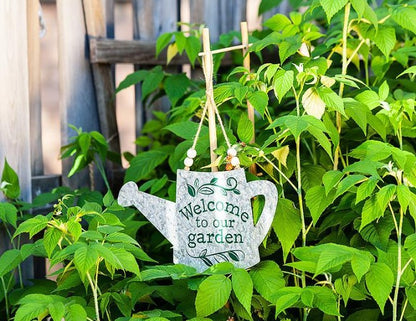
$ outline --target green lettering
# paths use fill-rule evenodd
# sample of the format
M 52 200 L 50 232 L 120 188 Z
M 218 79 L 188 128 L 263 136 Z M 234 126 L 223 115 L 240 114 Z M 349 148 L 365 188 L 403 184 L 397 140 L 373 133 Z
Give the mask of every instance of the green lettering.
M 227 233 L 225 237 L 225 241 L 230 244 L 231 243 L 233 243 L 233 235 L 229 233 Z
M 200 205 L 195 205 L 193 209 L 194 213 L 198 215 L 201 213 L 201 209 Z
M 191 204 L 189 201 L 188 205 L 187 205 L 179 211 L 185 218 L 189 220 L 189 216 L 192 217 L 193 217 L 192 208 L 191 209 Z
M 243 212 L 242 214 L 241 212 L 241 219 L 243 222 L 247 222 L 247 221 L 249 218 L 249 216 L 247 212 Z
M 234 205 L 228 202 L 226 202 L 226 206 L 225 211 L 229 213 L 234 215 L 239 216 L 239 207 L 236 205 Z

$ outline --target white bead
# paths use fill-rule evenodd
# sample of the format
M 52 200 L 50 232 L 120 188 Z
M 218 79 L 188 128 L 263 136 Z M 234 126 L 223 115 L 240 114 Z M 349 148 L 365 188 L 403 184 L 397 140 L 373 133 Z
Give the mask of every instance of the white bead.
M 184 162 L 185 166 L 190 167 L 193 165 L 193 159 L 188 157 L 186 158 L 185 158 Z
M 191 148 L 192 149 L 188 149 L 187 154 L 188 158 L 191 158 L 192 159 L 196 157 L 197 153 L 195 149 Z
M 227 150 L 227 154 L 232 157 L 235 157 L 237 155 L 237 151 L 233 148 L 230 148 Z
M 238 157 L 232 157 L 231 161 L 231 165 L 236 166 L 237 166 L 241 163 L 240 162 Z

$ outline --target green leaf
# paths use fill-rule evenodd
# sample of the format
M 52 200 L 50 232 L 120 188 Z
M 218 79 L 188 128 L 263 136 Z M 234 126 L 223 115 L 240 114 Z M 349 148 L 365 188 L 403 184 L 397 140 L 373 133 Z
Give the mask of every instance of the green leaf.
M 172 38 L 172 34 L 170 31 L 169 33 L 165 33 L 161 35 L 157 38 L 156 45 L 156 56 L 158 56 L 163 49 L 169 44 Z
M 367 117 L 368 114 L 370 109 L 364 104 L 356 100 L 347 98 L 344 100 L 345 106 L 345 111 L 348 116 L 352 118 L 361 129 L 366 136 L 367 130 L 367 126 L 368 122 Z
M 199 124 L 191 121 L 185 121 L 181 122 L 175 123 L 169 125 L 163 128 L 170 131 L 181 138 L 188 140 L 192 140 L 194 137 L 197 131 Z M 201 131 L 201 137 L 206 136 L 208 133 L 208 127 L 206 126 L 202 126 Z
M 201 43 L 199 39 L 197 37 L 193 36 L 189 36 L 186 41 L 185 52 L 186 52 L 192 66 L 194 66 L 195 61 L 198 56 L 198 55 L 201 50 Z
M 15 321 L 31 321 L 38 318 L 38 316 L 46 316 L 48 311 L 47 307 L 43 304 L 35 303 L 30 303 L 22 305 L 21 305 L 16 312 L 16 314 L 14 318 Z
M 23 233 L 29 233 L 30 238 L 42 230 L 46 227 L 48 223 L 48 219 L 46 216 L 42 215 L 38 215 L 33 218 L 29 219 L 25 221 L 20 224 L 15 232 L 13 237 L 15 237 L 20 234 Z
M 124 243 L 133 244 L 137 246 L 139 246 L 139 243 L 134 239 L 128 235 L 124 233 L 120 232 L 116 232 L 111 234 L 109 234 L 106 238 L 105 237 L 106 241 L 113 243 Z
M 413 308 L 414 310 L 416 307 L 416 286 L 410 286 L 412 287 L 407 287 L 405 290 L 406 295 L 409 302 Z
M 374 177 L 370 177 L 370 178 L 358 186 L 356 194 L 356 204 L 363 200 L 372 195 L 375 188 L 379 180 L 378 179 Z
M 75 251 L 74 256 L 74 263 L 77 270 L 80 275 L 81 279 L 81 280 L 85 281 L 86 275 L 92 267 L 93 267 L 97 264 L 98 256 L 99 256 L 97 251 L 92 247 L 85 244 L 83 244 L 80 248 Z
M 126 76 L 126 78 L 122 81 L 121 81 L 119 85 L 116 89 L 116 94 L 120 91 L 133 85 L 135 85 L 142 81 L 148 76 L 150 72 L 147 70 L 140 70 Z
M 408 68 L 401 73 L 395 78 L 397 78 L 401 77 L 403 75 L 408 74 L 412 74 L 414 76 L 416 73 L 416 66 L 412 66 Z
M 195 304 L 197 316 L 202 317 L 210 315 L 218 310 L 224 306 L 228 300 L 231 293 L 232 286 L 231 282 L 228 278 L 223 275 L 219 274 L 214 275 L 210 276 L 201 283 L 199 287 L 197 292 Z
M 338 309 L 338 304 L 336 295 L 328 287 L 314 286 L 310 286 L 303 289 L 302 296 L 305 292 L 309 292 L 309 291 L 313 293 L 313 303 L 312 307 L 317 308 L 323 312 L 327 315 L 340 315 Z
M 130 165 L 126 172 L 125 178 L 125 182 L 130 181 L 134 181 L 136 182 L 142 179 L 147 177 L 155 168 L 164 162 L 169 155 L 173 150 L 173 146 L 165 146 L 165 148 L 156 149 L 140 153 L 131 160 Z
M 249 119 L 246 113 L 241 113 L 237 128 L 237 134 L 239 138 L 242 142 L 249 143 L 252 139 L 254 135 L 254 125 Z
M 285 262 L 287 257 L 301 230 L 302 226 L 300 217 L 299 210 L 295 208 L 293 202 L 287 199 L 280 199 L 277 205 L 276 213 L 272 225 L 273 229 L 277 236 L 282 246 L 283 252 L 283 256 Z
M 336 188 L 336 186 L 344 175 L 343 173 L 337 170 L 330 170 L 325 173 L 322 178 L 322 181 L 325 188 L 325 194 L 328 195 L 328 194 L 332 189 Z
M 352 172 L 365 174 L 370 175 L 376 178 L 380 179 L 380 177 L 377 171 L 380 167 L 381 169 L 384 164 L 383 163 L 369 160 L 363 160 L 351 164 L 344 168 L 343 172 L 345 173 Z
M 271 261 L 263 261 L 258 264 L 252 268 L 252 269 L 249 273 L 253 281 L 254 287 L 259 294 L 264 297 L 267 301 L 273 302 L 275 292 L 285 286 L 285 281 L 283 277 L 283 274 L 279 266 L 275 262 Z
M 287 26 L 292 24 L 288 17 L 285 15 L 278 13 L 268 19 L 263 23 L 266 27 L 271 29 L 271 30 L 280 32 L 281 31 Z M 275 5 L 275 1 L 272 1 L 274 5 Z
M 397 197 L 400 205 L 403 211 L 406 212 L 407 208 L 408 207 L 411 200 L 412 194 L 408 186 L 404 185 L 398 185 L 397 188 Z
M 176 106 L 177 102 L 183 97 L 191 83 L 191 82 L 188 77 L 184 74 L 172 74 L 174 75 L 170 75 L 165 79 L 164 84 L 164 88 L 171 104 L 172 106 Z
M 64 318 L 65 310 L 65 306 L 62 302 L 58 301 L 56 302 L 51 303 L 48 305 L 48 309 L 51 317 L 53 321 L 60 321 Z
M 374 40 L 375 44 L 386 57 L 389 57 L 391 51 L 394 47 L 396 43 L 396 36 L 395 29 L 390 27 L 380 26 L 379 26 L 378 30 L 373 40 Z
M 112 251 L 120 262 L 122 262 L 122 266 L 124 270 L 131 272 L 137 275 L 140 275 L 140 272 L 138 264 L 135 258 L 132 254 L 121 248 L 111 248 Z
M 10 166 L 7 161 L 7 159 L 4 160 L 4 165 L 0 184 L 0 188 L 8 199 L 15 199 L 19 197 L 20 193 L 19 179 L 16 173 Z
M 404 243 L 404 247 L 411 258 L 416 262 L 416 234 L 410 234 L 412 235 L 407 236 Z
M 367 225 L 375 220 L 379 218 L 383 215 L 383 212 L 377 202 L 375 197 L 370 197 L 364 204 L 361 215 L 362 215 L 362 218 L 360 227 L 360 231 Z
M 68 307 L 67 306 L 67 311 L 65 315 L 65 321 L 83 321 L 87 320 L 87 314 L 83 306 L 79 304 L 75 303 L 77 304 L 73 304 Z
M 289 308 L 296 304 L 299 300 L 301 296 L 302 290 L 302 288 L 296 287 L 284 287 L 275 292 L 275 297 L 277 298 L 275 301 L 275 309 L 276 307 L 275 315 L 275 319 L 277 319 L 278 314 L 279 314 L 288 308 Z
M 332 151 L 331 147 L 332 147 L 331 143 L 328 138 L 324 133 L 324 132 L 316 127 L 312 126 L 308 126 L 307 130 L 317 141 L 325 151 L 331 159 L 332 161 Z
M 142 101 L 144 101 L 148 95 L 155 91 L 158 88 L 162 81 L 164 77 L 165 76 L 163 71 L 160 66 L 158 66 L 151 70 L 148 76 L 143 80 L 142 89 Z
M 339 270 L 343 264 L 351 260 L 354 252 L 350 248 L 341 245 L 330 243 L 320 245 L 322 252 L 319 257 L 316 268 L 315 275 L 317 275 L 326 272 L 332 272 L 332 270 Z
M 20 251 L 16 249 L 11 249 L 11 250 L 4 251 L 0 257 L 0 277 L 3 277 L 9 272 L 16 268 L 22 261 L 22 259 Z
M 288 58 L 292 56 L 298 51 L 302 44 L 302 40 L 300 35 L 298 33 L 297 35 L 284 38 L 284 40 L 280 42 L 279 49 L 279 56 L 281 64 L 283 64 L 287 58 Z
M 376 197 L 377 202 L 381 210 L 384 212 L 385 209 L 390 201 L 392 201 L 395 195 L 396 189 L 396 185 L 392 184 L 387 184 L 389 185 L 384 186 L 377 192 Z
M 279 103 L 281 102 L 283 98 L 293 85 L 294 77 L 294 72 L 291 70 L 288 71 L 281 69 L 274 75 L 273 87 L 275 94 L 279 101 Z
M 303 95 L 302 98 L 302 104 L 307 114 L 317 118 L 317 119 L 321 119 L 325 111 L 325 107 L 326 105 L 319 95 L 316 88 L 312 87 L 308 89 L 307 89 Z
M 266 93 L 262 91 L 255 91 L 257 92 L 250 93 L 248 96 L 248 100 L 256 111 L 263 117 L 264 115 L 265 110 L 268 104 L 268 97 Z
M 308 122 L 307 122 L 299 116 L 294 116 L 288 115 L 290 116 L 285 116 L 284 115 L 285 119 L 284 123 L 289 130 L 295 138 L 296 139 L 298 139 L 303 131 L 305 131 L 308 127 Z
M 354 273 L 357 278 L 358 282 L 360 282 L 362 277 L 368 272 L 372 263 L 374 263 L 374 258 L 370 253 L 363 251 L 355 251 L 351 260 L 351 266 Z
M 380 312 L 379 309 L 361 309 L 357 311 L 348 316 L 349 317 L 345 320 L 348 321 L 364 321 L 362 320 L 369 321 L 378 321 Z
M 324 210 L 332 203 L 335 198 L 335 190 L 330 191 L 326 197 L 322 196 L 326 194 L 324 186 L 315 186 L 310 189 L 306 191 L 305 199 L 306 201 L 306 205 L 310 210 L 314 225 L 316 224 Z
M 319 96 L 325 104 L 328 107 L 340 113 L 345 116 L 346 116 L 344 108 L 344 103 L 342 98 L 328 87 L 323 86 L 316 88 L 316 89 Z
M 389 86 L 387 82 L 388 81 L 384 81 L 380 87 L 379 88 L 379 92 L 378 92 L 380 99 L 381 100 L 383 101 L 387 99 L 389 92 Z
M 409 30 L 415 34 L 416 34 L 416 26 L 414 23 L 416 20 L 416 10 L 414 7 L 399 5 L 394 7 L 396 8 L 392 11 L 392 17 L 395 22 L 405 29 Z
M 17 210 L 15 206 L 9 203 L 0 203 L 0 219 L 4 222 L 9 224 L 16 228 L 17 216 Z
M 251 314 L 251 303 L 253 292 L 253 282 L 248 272 L 244 269 L 239 268 L 232 271 L 232 287 L 235 294 L 238 300 L 249 314 Z
M 51 227 L 46 230 L 46 231 L 44 235 L 44 241 L 43 243 L 48 256 L 50 258 L 59 241 L 63 236 L 61 231 L 55 228 Z
M 326 14 L 328 22 L 330 22 L 331 18 L 346 5 L 347 1 L 348 0 L 321 0 L 319 1 Z
M 385 143 L 378 141 L 371 140 L 367 140 L 352 151 L 349 155 L 352 157 L 359 159 L 365 159 L 373 161 L 379 161 L 385 159 L 391 155 L 391 149 L 389 145 Z
M 390 293 L 392 289 L 394 280 L 394 275 L 389 266 L 384 263 L 373 263 L 369 271 L 365 276 L 366 282 L 367 287 L 370 293 L 377 303 L 381 310 L 384 314 L 384 307 Z

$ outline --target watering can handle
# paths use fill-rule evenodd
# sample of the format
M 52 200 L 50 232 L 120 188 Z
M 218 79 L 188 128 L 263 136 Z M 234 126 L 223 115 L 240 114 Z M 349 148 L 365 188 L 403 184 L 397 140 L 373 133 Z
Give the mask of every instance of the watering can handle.
M 277 204 L 278 198 L 277 190 L 275 185 L 269 181 L 261 180 L 263 181 L 257 180 L 259 181 L 254 181 L 248 182 L 249 197 L 251 198 L 257 195 L 264 195 L 265 199 L 265 202 L 263 210 L 256 225 L 255 224 L 254 231 L 256 247 L 260 245 L 266 236 L 268 232 L 273 221 Z

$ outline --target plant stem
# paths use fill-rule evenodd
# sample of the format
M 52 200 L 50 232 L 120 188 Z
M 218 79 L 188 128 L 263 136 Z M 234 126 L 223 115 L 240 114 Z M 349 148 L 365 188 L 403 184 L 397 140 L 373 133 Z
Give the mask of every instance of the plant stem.
M 351 4 L 352 3 L 348 2 L 345 7 L 345 11 L 343 27 L 342 48 L 342 75 L 346 75 L 347 73 L 348 62 L 347 59 L 347 42 L 349 26 L 349 17 L 351 8 Z M 334 160 L 334 164 L 333 169 L 336 170 L 338 169 L 339 156 L 340 152 L 340 142 L 338 142 L 335 151 Z M 341 130 L 342 120 L 340 112 L 336 112 L 336 126 L 339 134 L 341 134 Z M 344 83 L 340 83 L 339 96 L 342 97 L 344 89 Z
M 5 302 L 5 306 L 7 318 L 8 321 L 10 318 L 9 313 L 8 298 L 6 285 L 3 277 L 0 277 L 1 282 L 2 284 L 4 295 Z
M 90 285 L 93 293 L 94 303 L 96 315 L 96 321 L 100 321 L 100 313 L 99 309 L 98 300 L 97 289 L 88 271 L 86 274 L 86 275 L 88 279 Z
M 400 282 L 402 274 L 402 266 L 401 262 L 402 256 L 402 238 L 403 216 L 404 216 L 402 208 L 400 206 L 400 217 L 397 232 L 397 243 L 398 247 L 397 252 L 398 257 L 397 260 L 397 271 L 396 282 L 394 290 L 393 303 L 393 321 L 397 321 L 398 311 L 398 301 Z

